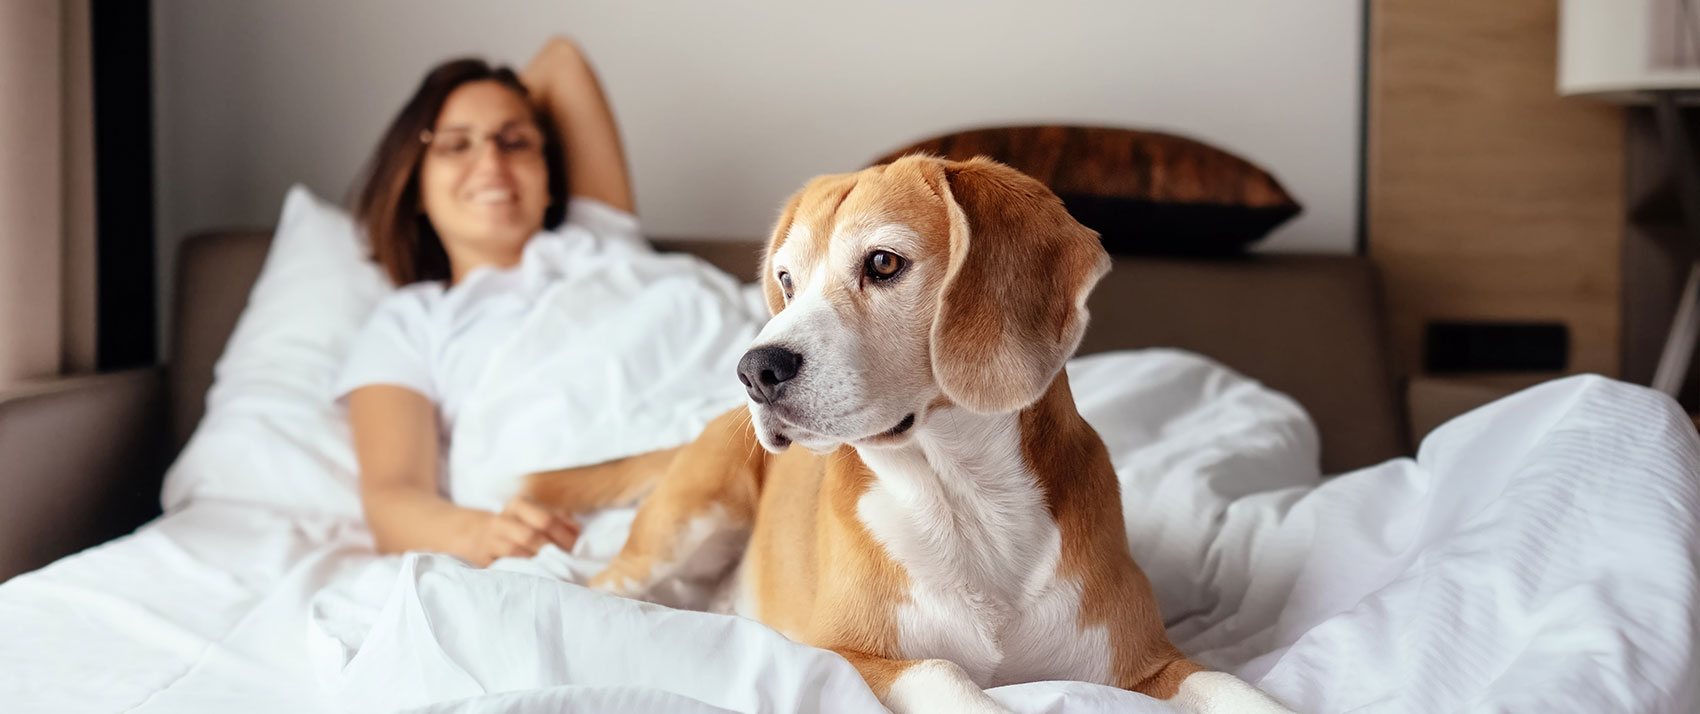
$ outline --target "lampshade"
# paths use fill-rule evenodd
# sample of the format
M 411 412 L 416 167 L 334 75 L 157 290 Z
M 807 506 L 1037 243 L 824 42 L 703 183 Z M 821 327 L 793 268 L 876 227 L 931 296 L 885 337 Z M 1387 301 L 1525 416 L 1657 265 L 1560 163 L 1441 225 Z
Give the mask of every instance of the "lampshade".
M 1644 100 L 1648 91 L 1700 88 L 1700 0 L 1560 0 L 1558 91 L 1566 95 L 1588 95 L 1612 101 L 1631 102 Z

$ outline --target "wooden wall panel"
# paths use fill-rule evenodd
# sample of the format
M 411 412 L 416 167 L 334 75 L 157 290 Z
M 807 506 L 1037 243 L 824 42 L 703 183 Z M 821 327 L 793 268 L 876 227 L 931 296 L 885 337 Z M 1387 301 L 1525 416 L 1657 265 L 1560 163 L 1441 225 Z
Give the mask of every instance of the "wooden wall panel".
M 1370 10 L 1366 227 L 1369 254 L 1384 274 L 1394 351 L 1402 375 L 1421 375 L 1424 325 L 1433 320 L 1560 321 L 1569 325 L 1571 340 L 1570 372 L 1619 373 L 1620 257 L 1623 216 L 1623 109 L 1555 93 L 1557 2 L 1545 0 L 1372 0 Z

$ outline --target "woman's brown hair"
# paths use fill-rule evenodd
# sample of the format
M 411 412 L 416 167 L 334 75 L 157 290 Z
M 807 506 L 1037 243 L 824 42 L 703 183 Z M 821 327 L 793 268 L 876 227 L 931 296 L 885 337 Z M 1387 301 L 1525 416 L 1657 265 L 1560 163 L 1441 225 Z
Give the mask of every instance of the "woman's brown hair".
M 509 67 L 493 67 L 480 59 L 467 58 L 448 61 L 432 69 L 386 130 L 367 168 L 354 207 L 356 220 L 366 231 L 373 256 L 397 286 L 428 280 L 448 280 L 451 276 L 449 259 L 438 234 L 420 208 L 419 169 L 427 148 L 420 137 L 433 128 L 445 102 L 458 87 L 474 81 L 495 81 L 515 91 L 531 104 L 528 90 Z M 534 104 L 534 118 L 543 134 L 550 203 L 544 214 L 544 228 L 555 228 L 564 219 L 568 193 L 563 146 L 546 112 Z

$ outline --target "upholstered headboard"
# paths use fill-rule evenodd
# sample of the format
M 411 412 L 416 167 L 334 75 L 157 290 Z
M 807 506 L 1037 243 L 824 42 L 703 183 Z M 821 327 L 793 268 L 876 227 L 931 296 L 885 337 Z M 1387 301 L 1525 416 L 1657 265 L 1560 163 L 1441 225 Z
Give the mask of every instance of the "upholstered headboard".
M 1256 255 L 1224 260 L 1189 260 L 1121 257 L 1090 299 L 1092 321 L 1080 353 L 1161 346 L 1181 348 L 1204 354 L 1295 398 L 1310 412 L 1321 433 L 1323 469 L 1332 474 L 1407 453 L 1404 428 L 1384 341 L 1377 283 L 1371 264 L 1358 257 Z M 200 419 L 214 364 L 228 339 L 265 257 L 271 236 L 265 230 L 235 230 L 199 234 L 184 240 L 178 259 L 170 365 L 171 423 L 176 445 L 181 446 Z M 759 259 L 759 244 L 751 241 L 659 240 L 659 249 L 691 252 L 741 278 L 752 279 Z

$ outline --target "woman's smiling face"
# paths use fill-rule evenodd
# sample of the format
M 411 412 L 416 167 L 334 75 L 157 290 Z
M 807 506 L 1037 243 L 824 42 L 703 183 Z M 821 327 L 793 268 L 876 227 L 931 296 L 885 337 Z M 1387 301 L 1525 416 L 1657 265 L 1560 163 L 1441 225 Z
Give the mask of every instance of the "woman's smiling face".
M 477 81 L 464 84 L 449 95 L 429 136 L 419 175 L 421 206 L 443 243 L 457 278 L 472 268 L 485 264 L 510 265 L 519 260 L 525 242 L 542 228 L 545 213 L 549 206 L 548 170 L 544 157 L 544 135 L 526 98 L 496 81 Z

